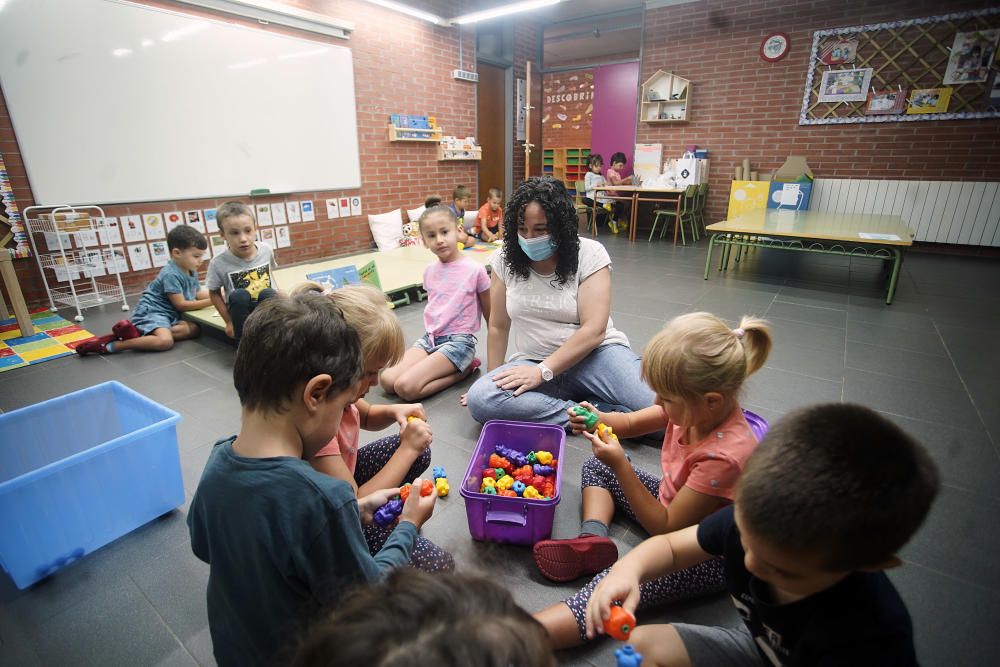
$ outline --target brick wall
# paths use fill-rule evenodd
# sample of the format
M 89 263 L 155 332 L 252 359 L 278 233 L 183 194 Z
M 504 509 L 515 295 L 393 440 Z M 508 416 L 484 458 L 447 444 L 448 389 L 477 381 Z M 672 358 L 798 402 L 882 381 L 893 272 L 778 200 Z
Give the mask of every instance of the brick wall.
M 353 191 L 314 192 L 291 195 L 288 199 L 314 199 L 318 221 L 291 225 L 292 247 L 277 251 L 282 264 L 365 251 L 373 245 L 365 216 L 327 220 L 324 199 L 339 195 L 361 195 L 365 214 L 421 205 L 426 194 L 436 192 L 450 197 L 451 190 L 460 183 L 476 185 L 475 163 L 437 162 L 435 144 L 388 143 L 386 125 L 390 112 L 434 115 L 447 134 L 466 136 L 475 135 L 476 123 L 474 87 L 451 78 L 451 71 L 458 67 L 458 30 L 433 25 L 365 2 L 351 1 L 300 0 L 293 3 L 310 10 L 353 21 L 357 27 L 348 41 L 330 40 L 351 47 L 353 54 L 362 187 Z M 11 177 L 17 202 L 21 210 L 34 203 L 6 105 L 0 92 L 0 146 Z M 115 216 L 214 207 L 223 200 L 210 199 L 107 206 L 106 213 Z M 41 304 L 45 298 L 35 258 L 14 261 L 23 292 L 31 303 Z M 156 275 L 157 269 L 123 275 L 129 293 L 139 290 Z M 462 30 L 465 64 L 475 63 L 474 30 Z M 457 14 L 457 2 L 424 3 L 422 7 L 448 17 Z M 307 35 L 271 26 L 253 26 L 303 37 Z M 170 3 L 152 1 L 148 3 L 172 8 Z M 284 196 L 275 196 L 270 199 L 283 202 Z
M 936 15 L 995 5 L 989 2 L 949 2 L 921 0 L 884 0 L 834 3 L 784 0 L 708 0 L 646 11 L 640 82 L 662 68 L 692 80 L 689 122 L 678 124 L 639 123 L 638 143 L 663 143 L 665 156 L 680 156 L 688 143 L 710 148 L 711 168 L 707 221 L 724 219 L 734 167 L 748 157 L 755 171 L 773 171 L 791 154 L 805 155 L 817 177 L 1000 181 L 1000 121 L 991 119 L 814 126 L 799 126 L 798 119 L 814 30 Z M 777 63 L 765 63 L 757 53 L 765 35 L 777 31 L 788 33 L 792 42 L 789 54 Z

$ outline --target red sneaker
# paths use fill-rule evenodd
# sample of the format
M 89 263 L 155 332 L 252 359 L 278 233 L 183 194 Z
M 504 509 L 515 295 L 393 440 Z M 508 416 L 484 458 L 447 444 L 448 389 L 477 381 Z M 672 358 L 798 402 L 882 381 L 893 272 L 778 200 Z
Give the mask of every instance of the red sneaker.
M 115 334 L 108 334 L 108 335 L 97 337 L 93 339 L 85 341 L 76 346 L 75 351 L 78 355 L 83 356 L 90 354 L 107 354 L 111 353 L 107 349 L 107 344 L 115 340 Z
M 588 535 L 569 539 L 540 541 L 533 546 L 534 559 L 541 573 L 548 579 L 559 582 L 571 581 L 585 575 L 590 575 L 598 573 L 614 564 L 618 558 L 617 546 L 610 538 Z
M 117 340 L 128 340 L 142 336 L 140 332 L 130 320 L 124 319 L 117 322 L 112 328 L 112 333 Z

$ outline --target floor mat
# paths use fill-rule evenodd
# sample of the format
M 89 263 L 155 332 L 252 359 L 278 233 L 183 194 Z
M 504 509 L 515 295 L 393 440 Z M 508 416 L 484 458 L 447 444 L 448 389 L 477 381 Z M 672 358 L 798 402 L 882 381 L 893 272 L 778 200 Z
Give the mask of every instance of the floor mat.
M 22 336 L 15 319 L 0 320 L 0 372 L 28 365 L 40 363 L 68 355 L 74 354 L 74 348 L 82 342 L 95 337 L 92 333 L 46 309 L 42 309 L 31 312 L 31 318 L 36 330 L 35 334 L 28 336 Z

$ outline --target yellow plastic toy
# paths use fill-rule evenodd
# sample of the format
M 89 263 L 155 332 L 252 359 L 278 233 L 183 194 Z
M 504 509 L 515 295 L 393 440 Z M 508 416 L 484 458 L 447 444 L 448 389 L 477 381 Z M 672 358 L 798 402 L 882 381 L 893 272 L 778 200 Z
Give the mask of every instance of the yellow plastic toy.
M 613 433 L 612 427 L 608 426 L 602 422 L 597 425 L 597 433 L 603 438 L 605 435 L 609 438 L 617 441 L 618 439 L 617 435 Z
M 457 245 L 459 251 L 460 251 L 464 250 L 465 246 L 465 244 L 461 242 L 458 242 Z
M 553 455 L 549 452 L 544 450 L 536 452 L 536 458 L 539 464 L 545 465 L 549 465 L 553 459 Z
M 483 477 L 480 493 L 484 493 L 487 487 L 496 488 L 496 482 L 493 478 L 485 477 L 484 479 Z
M 495 481 L 495 485 L 498 490 L 507 490 L 511 488 L 514 482 L 514 478 L 506 474 L 505 476 Z
M 438 478 L 435 482 L 435 486 L 437 491 L 438 497 L 443 497 L 447 496 L 450 490 L 450 486 L 446 478 Z
M 407 417 L 407 422 L 418 421 L 422 421 L 422 419 L 414 415 L 411 415 Z
M 524 498 L 535 499 L 541 499 L 542 497 L 538 490 L 532 485 L 528 485 L 524 490 L 522 495 Z

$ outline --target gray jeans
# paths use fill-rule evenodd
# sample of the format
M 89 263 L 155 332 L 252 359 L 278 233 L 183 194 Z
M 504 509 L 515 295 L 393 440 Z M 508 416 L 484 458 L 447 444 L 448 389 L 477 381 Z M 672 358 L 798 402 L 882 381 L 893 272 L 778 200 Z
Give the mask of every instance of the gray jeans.
M 655 393 L 641 380 L 641 360 L 629 347 L 618 344 L 599 346 L 576 365 L 534 389 L 515 397 L 512 391 L 498 389 L 491 376 L 499 370 L 518 365 L 535 365 L 538 361 L 520 360 L 505 364 L 494 371 L 485 374 L 471 386 L 467 397 L 468 407 L 473 418 L 482 423 L 490 420 L 499 419 L 555 424 L 565 427 L 570 422 L 566 410 L 581 401 L 589 401 L 602 411 L 632 412 L 654 405 Z

